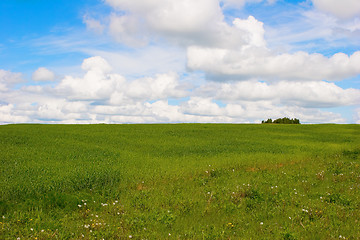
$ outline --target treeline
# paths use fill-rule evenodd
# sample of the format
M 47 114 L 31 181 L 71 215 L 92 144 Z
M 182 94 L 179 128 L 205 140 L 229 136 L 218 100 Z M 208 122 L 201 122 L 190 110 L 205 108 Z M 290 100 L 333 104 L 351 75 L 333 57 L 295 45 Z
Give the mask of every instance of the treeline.
M 300 120 L 296 118 L 290 119 L 286 117 L 282 118 L 279 118 L 275 120 L 269 119 L 265 121 L 263 119 L 262 124 L 268 123 L 279 124 L 300 124 Z

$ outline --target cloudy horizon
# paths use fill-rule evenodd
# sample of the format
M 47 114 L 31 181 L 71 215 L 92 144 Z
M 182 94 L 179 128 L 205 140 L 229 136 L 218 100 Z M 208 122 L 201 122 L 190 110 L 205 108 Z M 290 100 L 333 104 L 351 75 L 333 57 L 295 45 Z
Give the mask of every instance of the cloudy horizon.
M 236 0 L 105 0 L 53 1 L 37 0 L 31 1 L 5 0 L 0 3 L 0 116 L 0 124 L 19 123 L 258 123 L 267 118 L 298 118 L 303 123 L 360 123 L 360 2 L 356 0 Z

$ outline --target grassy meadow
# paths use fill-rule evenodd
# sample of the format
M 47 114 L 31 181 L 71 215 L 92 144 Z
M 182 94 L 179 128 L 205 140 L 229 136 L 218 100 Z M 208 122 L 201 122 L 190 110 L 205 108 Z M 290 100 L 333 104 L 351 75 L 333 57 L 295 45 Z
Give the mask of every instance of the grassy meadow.
M 113 125 L 25 125 L 0 125 L 0 239 L 360 239 L 360 125 L 301 125 L 193 124 Z

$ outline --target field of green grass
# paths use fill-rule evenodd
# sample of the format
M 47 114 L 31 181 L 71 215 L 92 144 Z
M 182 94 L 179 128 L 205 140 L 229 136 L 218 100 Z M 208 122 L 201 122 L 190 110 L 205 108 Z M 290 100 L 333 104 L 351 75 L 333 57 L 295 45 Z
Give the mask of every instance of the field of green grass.
M 0 239 L 360 239 L 360 125 L 299 125 L 189 124 L 156 124 L 152 125 L 8 125 L 0 126 Z

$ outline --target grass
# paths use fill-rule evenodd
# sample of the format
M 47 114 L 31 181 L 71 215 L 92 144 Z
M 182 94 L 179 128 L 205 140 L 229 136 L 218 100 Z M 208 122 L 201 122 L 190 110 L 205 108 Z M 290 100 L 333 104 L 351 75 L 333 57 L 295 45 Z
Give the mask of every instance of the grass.
M 360 125 L 242 125 L 220 124 L 178 124 L 156 125 L 12 125 L 0 126 L 0 159 L 1 163 L 0 186 L 0 239 L 204 239 L 360 239 Z

